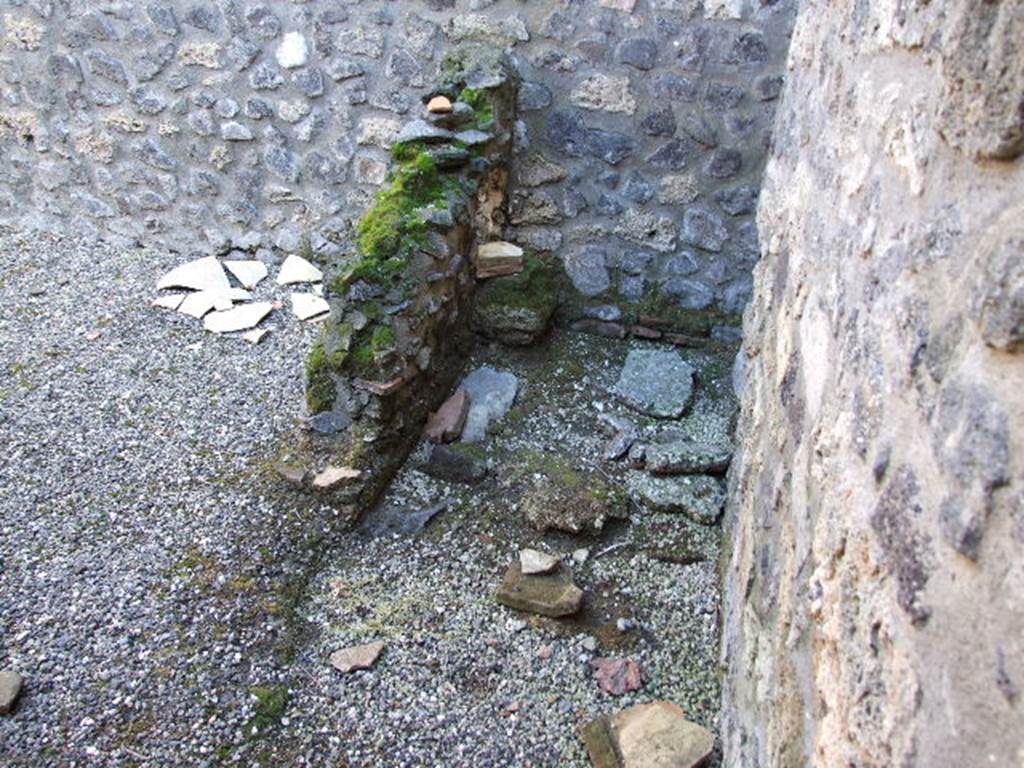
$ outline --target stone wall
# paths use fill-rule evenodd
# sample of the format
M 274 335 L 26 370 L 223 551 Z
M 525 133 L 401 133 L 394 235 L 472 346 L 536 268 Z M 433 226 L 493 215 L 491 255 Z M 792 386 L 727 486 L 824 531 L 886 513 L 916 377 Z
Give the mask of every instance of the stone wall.
M 598 0 L 526 3 L 510 0 L 419 0 L 414 2 L 243 0 L 120 2 L 113 0 L 5 0 L 0 6 L 0 221 L 202 252 L 271 249 L 310 252 L 325 263 L 347 256 L 348 233 L 385 179 L 393 136 L 430 84 L 443 48 L 470 37 L 511 48 L 525 81 L 520 106 L 518 188 L 509 211 L 510 236 L 538 250 L 558 251 L 577 287 L 587 296 L 636 300 L 654 292 L 683 307 L 736 313 L 747 299 L 757 248 L 752 218 L 794 4 L 793 0 Z
M 725 766 L 926 767 L 1024 764 L 1024 310 L 1024 5 L 1014 0 L 880 3 L 851 0 L 808 0 L 800 9 L 759 217 L 764 254 L 755 276 L 755 298 L 745 318 L 743 412 L 727 522 L 730 534 L 723 658 L 725 669 Z

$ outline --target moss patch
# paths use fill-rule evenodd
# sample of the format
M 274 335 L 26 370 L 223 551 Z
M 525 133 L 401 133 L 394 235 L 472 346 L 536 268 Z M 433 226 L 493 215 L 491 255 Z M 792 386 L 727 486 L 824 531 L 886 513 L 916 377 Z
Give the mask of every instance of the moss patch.
M 322 341 L 318 340 L 311 351 L 306 363 L 306 393 L 307 405 L 312 415 L 328 411 L 333 408 L 336 397 L 335 385 L 331 375 L 332 363 L 326 352 Z M 336 366 L 344 362 L 343 358 L 332 362 Z

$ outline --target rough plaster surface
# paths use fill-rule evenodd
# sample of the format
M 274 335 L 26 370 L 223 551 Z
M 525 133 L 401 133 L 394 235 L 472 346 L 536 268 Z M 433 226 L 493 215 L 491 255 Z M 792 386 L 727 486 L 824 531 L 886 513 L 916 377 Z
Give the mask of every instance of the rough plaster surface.
M 755 272 L 755 298 L 746 315 L 744 406 L 727 519 L 730 536 L 722 659 L 726 672 L 723 719 L 725 766 L 910 767 L 1024 765 L 1024 354 L 1024 165 L 1018 140 L 1024 127 L 1024 6 L 1018 2 L 868 2 L 811 0 L 800 8 L 759 215 L 763 257 Z
M 403 124 L 416 117 L 444 48 L 462 39 L 479 38 L 510 49 L 524 78 L 516 149 L 525 169 L 545 162 L 546 173 L 518 177 L 508 237 L 534 248 L 586 254 L 589 269 L 573 272 L 581 287 L 632 300 L 659 292 L 685 307 L 739 312 L 750 295 L 750 270 L 758 254 L 753 216 L 795 5 L 794 0 L 739 0 L 707 4 L 686 0 L 640 2 L 473 0 L 246 2 L 239 0 L 112 2 L 105 0 L 3 0 L 0 4 L 0 221 L 208 253 L 276 247 L 290 253 L 308 246 L 323 261 L 345 258 L 350 224 L 361 215 L 387 174 L 388 149 Z

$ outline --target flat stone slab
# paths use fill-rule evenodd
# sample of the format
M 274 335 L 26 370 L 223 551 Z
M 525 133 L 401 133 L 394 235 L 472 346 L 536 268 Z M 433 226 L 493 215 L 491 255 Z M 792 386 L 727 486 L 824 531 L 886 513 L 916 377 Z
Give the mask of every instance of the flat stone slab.
M 470 373 L 461 385 L 469 394 L 471 403 L 462 435 L 462 441 L 467 443 L 480 442 L 485 439 L 489 426 L 506 415 L 514 403 L 518 388 L 518 378 L 510 372 L 499 371 L 489 367 L 482 367 Z
M 273 304 L 268 301 L 242 305 L 225 311 L 219 311 L 208 314 L 204 317 L 204 328 L 208 331 L 215 333 L 226 333 L 247 330 L 257 325 L 273 311 Z
M 704 475 L 653 477 L 641 471 L 632 471 L 627 474 L 626 485 L 630 496 L 638 503 L 660 512 L 684 514 L 693 521 L 703 525 L 712 525 L 717 522 L 722 512 L 727 497 L 720 479 Z
M 522 272 L 524 265 L 524 253 L 523 249 L 511 243 L 503 241 L 494 241 L 478 246 L 475 262 L 476 274 L 479 279 L 512 275 Z
M 337 650 L 329 658 L 330 664 L 339 671 L 345 674 L 355 671 L 368 669 L 374 665 L 385 648 L 385 644 L 382 640 L 366 644 Z
M 586 725 L 582 731 L 583 739 L 594 768 L 698 768 L 708 759 L 714 747 L 715 737 L 710 731 L 686 719 L 683 710 L 677 705 L 668 701 L 656 701 L 651 703 L 636 705 L 613 715 L 599 718 Z
M 692 401 L 694 368 L 674 350 L 634 350 L 629 353 L 624 368 L 614 389 L 616 395 L 626 404 L 637 411 L 656 418 L 674 419 L 683 416 Z
M 158 297 L 152 302 L 153 307 L 171 310 L 177 310 L 186 297 L 186 294 L 179 294 L 170 294 Z
M 276 281 L 280 285 L 286 285 L 300 283 L 309 283 L 318 282 L 323 279 L 323 273 L 307 260 L 299 256 L 293 254 L 288 256 L 282 265 Z
M 394 141 L 398 144 L 416 142 L 438 142 L 450 140 L 455 137 L 450 131 L 437 127 L 422 119 L 416 119 L 404 126 Z
M 23 687 L 23 678 L 18 672 L 9 669 L 0 672 L 0 715 L 6 715 L 13 711 L 14 707 Z
M 240 260 L 238 261 L 225 261 L 224 265 L 228 270 L 239 282 L 245 289 L 254 289 L 268 274 L 267 266 L 263 262 L 256 260 Z
M 584 592 L 572 582 L 571 575 L 565 567 L 550 575 L 524 575 L 518 557 L 509 567 L 495 595 L 497 602 L 511 608 L 555 618 L 572 615 L 580 609 Z
M 211 291 L 215 292 L 226 291 L 231 287 L 226 274 L 216 257 L 211 256 L 189 262 L 176 267 L 159 280 L 157 289 L 178 288 L 185 288 L 200 291 Z
M 520 560 L 521 572 L 525 575 L 535 575 L 548 574 L 558 569 L 561 563 L 561 558 L 550 554 L 533 549 L 525 549 L 520 552 Z
M 728 469 L 734 451 L 729 446 L 683 441 L 674 441 L 669 443 L 648 445 L 646 456 L 646 465 L 649 472 L 656 475 L 707 474 L 722 474 Z
M 411 537 L 420 534 L 435 517 L 451 508 L 452 502 L 449 498 L 438 503 L 421 509 L 416 509 L 395 505 L 383 505 L 373 510 L 365 516 L 361 529 L 372 535 L 393 535 Z
M 326 300 L 319 296 L 309 293 L 291 293 L 292 308 L 293 312 L 298 319 L 303 321 L 312 320 L 326 314 L 330 311 L 330 306 Z

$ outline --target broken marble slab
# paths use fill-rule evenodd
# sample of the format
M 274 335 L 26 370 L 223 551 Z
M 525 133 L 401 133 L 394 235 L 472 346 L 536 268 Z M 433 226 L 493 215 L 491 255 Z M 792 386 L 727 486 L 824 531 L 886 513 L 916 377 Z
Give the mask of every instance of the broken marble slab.
M 292 254 L 287 257 L 280 270 L 276 281 L 280 285 L 286 285 L 300 283 L 312 283 L 321 281 L 323 277 L 323 272 L 302 257 Z
M 179 312 L 198 319 L 215 309 L 219 311 L 226 311 L 232 308 L 235 301 L 248 301 L 252 295 L 247 291 L 230 287 L 225 289 L 216 291 L 200 291 L 187 295 L 178 307 Z
M 242 335 L 243 340 L 253 345 L 258 345 L 262 339 L 270 331 L 267 329 L 260 329 L 256 328 L 247 332 Z
M 151 303 L 154 307 L 172 310 L 177 310 L 188 294 L 169 294 L 158 297 Z
M 345 674 L 355 671 L 368 669 L 374 665 L 385 648 L 385 643 L 381 640 L 366 644 L 337 650 L 329 658 L 330 664 L 339 671 Z
M 257 325 L 274 310 L 271 302 L 255 302 L 257 303 L 246 304 L 224 311 L 217 311 L 206 315 L 204 319 L 204 328 L 208 331 L 215 333 L 226 333 L 247 330 Z
M 231 287 L 226 274 L 216 257 L 210 256 L 186 263 L 175 268 L 161 278 L 157 285 L 157 289 L 184 288 L 200 291 L 210 291 L 215 292 L 226 291 Z
M 291 296 L 293 312 L 298 319 L 303 321 L 315 319 L 329 312 L 330 307 L 326 300 L 311 293 L 292 293 Z
M 225 261 L 224 265 L 245 289 L 253 289 L 268 275 L 268 271 L 267 267 L 263 262 L 256 260 L 241 260 L 237 261 Z

